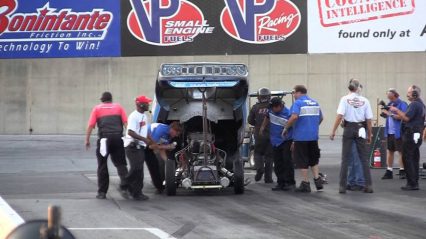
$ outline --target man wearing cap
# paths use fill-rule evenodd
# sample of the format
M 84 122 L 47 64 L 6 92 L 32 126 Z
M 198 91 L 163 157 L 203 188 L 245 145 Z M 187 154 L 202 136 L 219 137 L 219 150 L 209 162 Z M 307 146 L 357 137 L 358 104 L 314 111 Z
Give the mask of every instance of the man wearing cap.
M 136 200 L 146 200 L 149 198 L 142 193 L 144 174 L 145 149 L 151 142 L 148 138 L 148 120 L 145 111 L 149 110 L 149 104 L 152 100 L 145 96 L 140 96 L 135 99 L 136 110 L 131 113 L 128 118 L 128 124 L 125 141 L 125 150 L 129 163 L 130 167 L 127 179 L 129 186 L 129 191 L 132 197 Z
M 380 115 L 386 117 L 386 124 L 384 134 L 387 139 L 387 168 L 385 173 L 382 179 L 393 179 L 393 165 L 395 151 L 399 153 L 399 164 L 400 168 L 399 172 L 399 176 L 401 179 L 405 179 L 405 173 L 404 166 L 402 160 L 402 148 L 401 125 L 401 117 L 394 112 L 389 110 L 382 109 L 382 114 Z M 387 107 L 394 106 L 400 110 L 400 111 L 405 112 L 408 106 L 407 103 L 401 100 L 398 93 L 395 89 L 392 88 L 387 91 L 387 97 L 389 100 Z
M 251 109 L 249 113 L 248 119 L 248 123 L 254 127 L 254 137 L 255 141 L 254 152 L 254 156 L 256 172 L 255 179 L 256 182 L 260 181 L 263 175 L 265 183 L 273 183 L 272 174 L 273 169 L 272 154 L 272 149 L 269 134 L 269 129 L 267 126 L 261 134 L 259 133 L 261 126 L 265 118 L 268 114 L 269 103 L 271 96 L 271 91 L 267 88 L 260 88 L 258 91 L 258 101 Z
M 340 182 L 339 193 L 346 193 L 347 182 L 348 166 L 351 158 L 353 141 L 355 141 L 362 167 L 365 180 L 365 186 L 363 191 L 366 193 L 372 193 L 372 182 L 369 165 L 369 162 L 367 154 L 367 143 L 370 143 L 372 138 L 372 126 L 371 122 L 373 115 L 370 103 L 367 99 L 359 94 L 362 86 L 357 79 L 350 79 L 348 89 L 350 90 L 350 94 L 342 97 L 338 106 L 336 119 L 333 128 L 332 132 L 329 139 L 334 140 L 336 131 L 342 120 L 344 120 L 343 127 L 344 127 L 343 136 L 342 155 L 340 175 Z
M 288 133 L 283 136 L 282 133 L 290 117 L 290 111 L 284 104 L 281 98 L 275 97 L 270 100 L 270 109 L 263 122 L 259 133 L 262 134 L 269 123 L 270 142 L 271 142 L 273 148 L 274 170 L 277 177 L 277 185 L 271 189 L 274 191 L 279 191 L 281 190 L 286 191 L 291 190 L 295 187 L 294 170 L 291 151 L 292 139 L 292 129 L 290 128 Z
M 318 102 L 308 96 L 306 87 L 302 85 L 296 85 L 294 88 L 294 93 L 295 101 L 291 108 L 291 116 L 283 131 L 283 135 L 288 134 L 290 128 L 293 127 L 293 155 L 296 167 L 300 169 L 303 178 L 300 187 L 296 188 L 295 192 L 300 192 L 307 193 L 311 192 L 310 182 L 308 176 L 308 170 L 310 167 L 314 178 L 314 182 L 317 190 L 323 190 L 323 181 L 319 175 L 319 166 L 320 150 L 318 145 L 319 133 L 319 126 L 323 120 L 323 116 Z
M 109 92 L 104 92 L 100 100 L 102 103 L 94 107 L 90 116 L 86 133 L 85 143 L 87 151 L 90 147 L 90 134 L 97 124 L 98 128 L 98 136 L 96 153 L 98 164 L 97 174 L 98 180 L 98 193 L 96 198 L 101 199 L 106 199 L 106 195 L 109 185 L 109 175 L 107 165 L 107 159 L 109 154 L 114 165 L 117 169 L 118 175 L 120 179 L 120 185 L 119 189 L 123 196 L 126 194 L 128 187 L 126 177 L 128 173 L 124 147 L 122 138 L 123 130 L 127 124 L 127 117 L 125 111 L 120 104 L 112 102 L 112 94 Z

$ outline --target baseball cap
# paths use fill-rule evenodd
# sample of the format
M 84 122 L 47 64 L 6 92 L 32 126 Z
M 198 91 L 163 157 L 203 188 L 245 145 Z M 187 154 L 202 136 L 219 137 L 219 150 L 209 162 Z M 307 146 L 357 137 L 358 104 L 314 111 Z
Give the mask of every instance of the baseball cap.
M 395 88 L 389 88 L 387 92 L 388 93 L 392 93 L 396 96 L 394 97 L 399 97 L 399 93 L 397 92 Z
M 148 103 L 152 102 L 152 99 L 149 98 L 143 95 L 142 95 L 140 96 L 139 96 L 135 99 L 136 103 Z
M 271 107 L 279 106 L 283 104 L 284 104 L 284 103 L 281 98 L 277 97 L 275 97 L 271 99 L 270 104 Z

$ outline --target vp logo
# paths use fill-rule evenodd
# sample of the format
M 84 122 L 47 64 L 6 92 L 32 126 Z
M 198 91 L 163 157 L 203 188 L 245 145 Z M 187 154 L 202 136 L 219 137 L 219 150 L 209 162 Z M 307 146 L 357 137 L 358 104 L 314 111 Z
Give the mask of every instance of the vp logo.
M 134 37 L 143 42 L 151 45 L 162 46 L 171 46 L 181 44 L 188 42 L 193 42 L 196 36 L 201 33 L 211 33 L 215 27 L 210 27 L 201 10 L 194 4 L 187 0 L 130 0 L 133 9 L 129 14 L 127 21 L 127 23 L 129 30 Z
M 144 37 L 146 41 L 160 43 L 161 37 L 161 33 L 162 19 L 165 17 L 170 17 L 177 13 L 179 9 L 180 5 L 180 0 L 150 0 L 146 1 L 140 0 L 131 0 L 132 7 L 136 14 L 136 16 Z
M 250 41 L 256 41 L 256 15 L 265 15 L 269 13 L 273 9 L 275 4 L 275 0 L 264 0 L 263 3 L 255 0 L 250 1 L 230 0 L 225 0 L 226 5 L 232 18 L 234 22 L 237 27 L 237 32 L 240 38 Z
M 301 21 L 301 15 L 297 6 L 291 0 L 225 0 L 226 5 L 221 15 L 221 24 L 226 33 L 237 40 L 254 44 L 262 44 L 273 43 L 279 41 L 284 41 L 298 29 Z

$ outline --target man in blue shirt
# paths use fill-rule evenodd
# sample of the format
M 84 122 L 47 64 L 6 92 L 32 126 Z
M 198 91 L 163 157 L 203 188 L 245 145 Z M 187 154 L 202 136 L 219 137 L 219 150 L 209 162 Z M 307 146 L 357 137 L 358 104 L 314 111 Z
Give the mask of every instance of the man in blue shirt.
M 396 114 L 393 111 L 383 110 L 381 115 L 386 117 L 385 137 L 387 137 L 387 169 L 382 179 L 393 179 L 393 167 L 394 155 L 396 151 L 399 153 L 399 162 L 400 170 L 399 172 L 401 180 L 405 178 L 405 173 L 404 166 L 402 160 L 402 149 L 401 126 L 401 117 Z M 407 103 L 401 100 L 398 93 L 395 89 L 392 88 L 387 91 L 387 96 L 389 100 L 388 106 L 394 106 L 404 113 L 407 109 Z
M 262 134 L 269 123 L 269 129 L 270 141 L 273 148 L 274 170 L 277 177 L 277 185 L 271 190 L 276 191 L 282 190 L 287 191 L 293 189 L 295 185 L 294 173 L 294 169 L 291 152 L 292 138 L 292 132 L 291 128 L 284 137 L 282 133 L 290 117 L 290 110 L 284 106 L 282 99 L 278 97 L 275 97 L 271 99 L 269 112 L 263 121 L 260 133 Z
M 168 157 L 167 153 L 175 148 L 176 144 L 171 142 L 172 139 L 178 137 L 182 131 L 182 126 L 177 122 L 173 122 L 169 125 L 160 123 L 152 123 L 148 129 L 148 138 L 152 142 L 146 150 L 145 153 L 146 160 L 145 161 L 148 167 L 153 183 L 156 188 L 158 193 L 160 193 L 164 190 L 163 182 L 165 178 L 165 161 Z
M 288 134 L 290 127 L 293 127 L 293 152 L 296 168 L 300 169 L 303 178 L 300 187 L 296 188 L 296 192 L 311 192 L 310 184 L 308 176 L 308 169 L 311 168 L 314 178 L 315 185 L 317 190 L 323 189 L 323 182 L 319 175 L 319 166 L 318 166 L 320 155 L 320 150 L 318 146 L 319 132 L 319 126 L 323 119 L 322 113 L 318 102 L 308 96 L 306 87 L 302 85 L 296 85 L 294 88 L 294 96 L 296 100 L 291 108 L 291 116 L 283 132 L 284 135 Z

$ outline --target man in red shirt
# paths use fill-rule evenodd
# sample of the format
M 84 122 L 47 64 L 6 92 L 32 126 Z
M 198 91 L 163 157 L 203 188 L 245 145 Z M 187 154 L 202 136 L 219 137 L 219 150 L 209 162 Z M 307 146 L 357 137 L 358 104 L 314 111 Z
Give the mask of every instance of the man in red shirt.
M 124 147 L 122 138 L 123 130 L 127 124 L 127 117 L 125 111 L 122 106 L 116 103 L 112 103 L 112 96 L 110 92 L 104 92 L 100 100 L 102 103 L 94 107 L 91 113 L 86 132 L 86 138 L 85 143 L 87 151 L 90 147 L 90 134 L 97 124 L 98 128 L 98 136 L 96 154 L 98 162 L 97 176 L 98 178 L 98 193 L 96 198 L 101 199 L 106 199 L 106 195 L 109 185 L 109 175 L 107 165 L 107 161 L 108 155 L 111 155 L 111 160 L 116 168 L 121 181 L 119 189 L 124 197 L 127 192 L 128 186 L 126 180 L 127 173 L 128 173 Z

